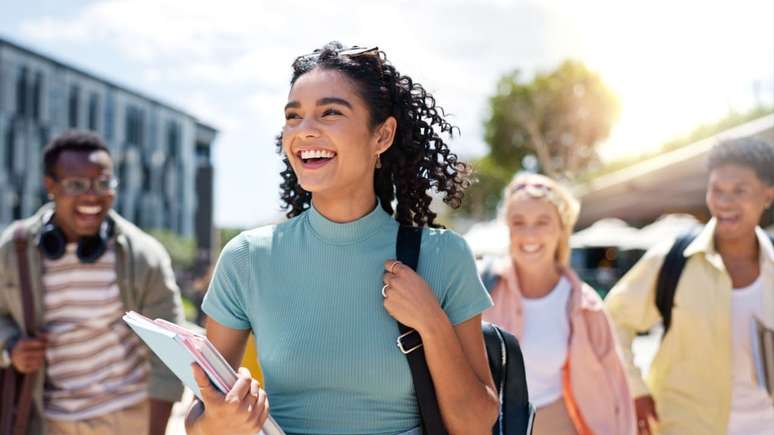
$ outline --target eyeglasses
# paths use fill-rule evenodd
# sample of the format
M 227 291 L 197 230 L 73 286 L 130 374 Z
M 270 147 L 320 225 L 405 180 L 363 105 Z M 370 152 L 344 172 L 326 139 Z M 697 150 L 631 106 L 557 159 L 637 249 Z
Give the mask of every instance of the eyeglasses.
M 379 50 L 378 46 L 373 46 L 369 47 L 355 47 L 348 49 L 344 49 L 336 52 L 337 56 L 357 57 L 362 55 L 371 54 L 378 54 Z M 319 57 L 322 53 L 322 50 L 318 49 L 314 51 L 314 52 L 299 56 L 296 60 L 303 59 L 311 59 Z
M 102 195 L 112 193 L 117 188 L 119 183 L 117 179 L 111 176 L 101 176 L 96 178 L 78 177 L 68 177 L 60 179 L 55 179 L 60 185 L 64 194 L 68 196 L 75 196 L 84 194 L 93 189 L 97 195 Z

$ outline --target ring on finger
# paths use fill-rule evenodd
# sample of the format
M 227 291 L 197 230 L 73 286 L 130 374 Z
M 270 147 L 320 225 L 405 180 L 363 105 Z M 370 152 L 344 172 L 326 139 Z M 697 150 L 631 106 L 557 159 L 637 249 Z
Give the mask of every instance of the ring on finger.
M 382 287 L 381 292 L 382 296 L 385 298 L 387 297 L 386 292 L 387 288 L 391 287 L 390 286 L 389 284 L 386 284 Z
M 396 272 L 396 268 L 400 267 L 403 264 L 399 261 L 394 261 L 390 267 L 390 273 L 395 274 Z

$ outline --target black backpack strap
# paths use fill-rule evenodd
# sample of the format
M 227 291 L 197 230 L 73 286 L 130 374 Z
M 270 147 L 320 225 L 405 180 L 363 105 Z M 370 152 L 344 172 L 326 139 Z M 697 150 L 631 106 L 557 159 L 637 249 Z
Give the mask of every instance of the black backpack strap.
M 666 335 L 671 325 L 672 311 L 677 285 L 687 260 L 684 254 L 685 249 L 695 240 L 697 234 L 694 232 L 681 235 L 677 238 L 668 252 L 660 269 L 657 277 L 655 303 L 663 322 L 664 330 L 662 337 Z
M 423 435 L 447 435 L 448 433 L 444 427 L 433 384 L 422 346 L 422 342 L 419 333 L 409 327 L 398 322 L 398 326 L 400 333 L 397 342 L 399 348 L 407 357 L 414 385 L 422 421 Z M 405 226 L 400 226 L 397 237 L 396 252 L 397 260 L 417 271 L 421 242 L 422 228 Z
M 493 428 L 492 435 L 500 435 L 504 434 L 504 410 L 503 406 L 505 389 L 507 362 L 507 353 L 504 340 L 497 330 L 495 325 L 487 322 L 482 322 L 482 330 L 488 362 L 493 379 L 499 398 L 499 411 L 497 421 Z

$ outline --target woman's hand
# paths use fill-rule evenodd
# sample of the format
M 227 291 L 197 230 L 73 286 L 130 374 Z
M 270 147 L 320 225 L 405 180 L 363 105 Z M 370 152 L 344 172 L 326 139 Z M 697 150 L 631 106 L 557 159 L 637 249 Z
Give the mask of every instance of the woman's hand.
M 256 380 L 251 377 L 249 370 L 243 367 L 239 369 L 238 379 L 230 391 L 225 396 L 215 389 L 204 371 L 196 364 L 192 364 L 193 373 L 204 403 L 204 413 L 198 418 L 191 422 L 186 431 L 193 434 L 246 434 L 253 435 L 260 431 L 269 415 L 269 403 L 265 392 Z
M 409 267 L 395 260 L 387 260 L 385 264 L 385 273 L 383 279 L 385 286 L 383 290 L 385 308 L 389 314 L 401 323 L 414 329 L 421 334 L 435 319 L 444 314 L 431 289 L 424 279 Z

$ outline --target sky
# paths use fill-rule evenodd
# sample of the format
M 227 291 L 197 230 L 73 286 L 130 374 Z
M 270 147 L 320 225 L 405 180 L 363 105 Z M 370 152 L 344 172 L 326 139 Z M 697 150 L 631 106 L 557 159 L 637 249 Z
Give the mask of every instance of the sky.
M 608 0 L 471 0 L 383 1 L 361 0 L 322 1 L 198 0 L 0 0 L 0 36 L 181 108 L 220 130 L 214 150 L 216 204 L 214 214 L 218 226 L 251 227 L 279 217 L 279 157 L 275 154 L 274 138 L 281 130 L 293 58 L 336 39 L 348 45 L 379 46 L 394 65 L 430 90 L 463 134 L 451 143 L 452 150 L 469 159 L 487 153 L 482 133 L 488 101 L 500 76 L 517 68 L 528 75 L 553 69 L 567 57 L 586 62 L 620 98 L 622 110 L 609 139 L 601 147 L 603 159 L 609 160 L 654 149 L 666 141 L 719 118 L 731 110 L 745 110 L 758 103 L 774 105 L 774 0 L 699 1 L 695 0 L 632 2 Z

